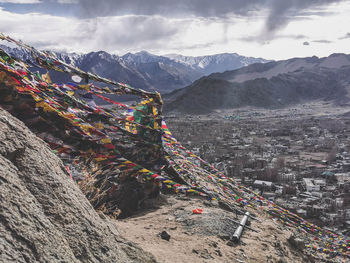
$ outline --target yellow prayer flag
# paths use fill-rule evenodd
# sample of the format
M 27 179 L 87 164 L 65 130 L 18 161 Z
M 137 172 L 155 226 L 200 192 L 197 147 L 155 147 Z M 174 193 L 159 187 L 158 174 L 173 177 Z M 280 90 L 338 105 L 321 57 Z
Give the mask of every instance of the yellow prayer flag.
M 102 143 L 106 144 L 111 143 L 111 139 L 109 138 L 105 138 L 101 140 L 101 144 Z
M 42 79 L 46 82 L 50 84 L 52 83 L 51 76 L 50 78 L 49 70 L 47 73 L 42 75 Z

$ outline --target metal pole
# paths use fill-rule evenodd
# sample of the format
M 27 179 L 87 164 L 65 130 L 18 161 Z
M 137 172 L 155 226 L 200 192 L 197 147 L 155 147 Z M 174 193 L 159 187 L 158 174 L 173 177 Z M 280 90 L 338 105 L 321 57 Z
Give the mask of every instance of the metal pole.
M 240 226 L 240 222 L 237 221 L 229 218 L 225 218 L 225 220 L 228 220 L 234 222 L 232 223 L 239 224 Z M 245 228 L 246 228 L 254 232 L 255 232 L 259 233 L 259 231 L 252 228 L 246 225 Z
M 245 226 L 247 222 L 248 218 L 250 214 L 249 212 L 246 212 L 240 223 L 240 224 L 234 233 L 231 239 L 232 241 L 237 243 L 239 241 Z

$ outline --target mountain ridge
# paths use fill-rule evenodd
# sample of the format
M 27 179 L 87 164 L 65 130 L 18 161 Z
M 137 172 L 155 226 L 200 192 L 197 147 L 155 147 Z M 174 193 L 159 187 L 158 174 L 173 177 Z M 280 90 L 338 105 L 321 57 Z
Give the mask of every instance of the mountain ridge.
M 169 54 L 164 56 L 166 56 L 175 60 L 175 61 L 184 63 L 189 65 L 194 68 L 201 71 L 206 75 L 216 72 L 222 72 L 228 70 L 229 66 L 227 65 L 234 65 L 235 68 L 240 68 L 254 63 L 258 63 L 262 61 L 268 61 L 261 58 L 257 58 L 249 57 L 242 56 L 236 53 L 219 53 L 219 54 L 204 56 L 186 56 L 175 54 Z
M 183 61 L 174 59 L 166 56 L 157 56 L 146 51 L 142 51 L 135 53 L 127 53 L 122 56 L 115 55 L 104 51 L 98 51 L 85 54 L 58 52 L 53 54 L 66 63 L 71 64 L 86 71 L 120 82 L 127 83 L 136 88 L 140 88 L 146 90 L 155 90 L 161 93 L 167 93 L 177 89 L 182 88 L 190 84 L 197 79 L 210 73 L 233 69 L 252 63 L 269 61 L 261 58 L 249 58 L 235 54 L 225 54 L 226 59 L 220 60 L 223 54 L 197 57 L 198 63 L 202 63 L 202 67 L 192 63 L 191 65 Z M 16 48 L 12 48 L 2 45 L 2 48 L 15 57 L 25 60 L 31 60 L 30 52 Z M 54 77 L 56 82 L 66 82 L 69 80 L 57 73 Z M 203 64 L 205 58 L 208 63 L 204 68 Z
M 350 65 L 350 55 L 339 53 L 334 53 L 327 57 L 319 58 L 316 56 L 301 58 L 293 58 L 286 60 L 274 61 L 263 64 L 256 63 L 236 70 L 228 71 L 221 73 L 214 73 L 207 77 L 217 78 L 221 78 L 231 82 L 241 82 L 258 78 L 266 78 L 268 79 L 279 74 L 292 72 L 301 69 L 311 69 L 317 67 L 334 68 L 338 68 L 342 66 Z
M 231 108 L 236 108 L 245 106 L 262 107 L 281 107 L 309 100 L 320 99 L 330 100 L 336 103 L 347 103 L 349 94 L 350 55 L 342 54 L 333 54 L 328 57 L 320 58 L 315 57 L 303 58 L 295 58 L 287 60 L 270 62 L 263 64 L 256 63 L 236 70 L 219 73 L 214 73 L 210 75 L 199 79 L 190 85 L 182 89 L 174 91 L 165 96 L 165 108 L 167 112 L 197 113 L 195 114 L 208 113 L 216 109 Z

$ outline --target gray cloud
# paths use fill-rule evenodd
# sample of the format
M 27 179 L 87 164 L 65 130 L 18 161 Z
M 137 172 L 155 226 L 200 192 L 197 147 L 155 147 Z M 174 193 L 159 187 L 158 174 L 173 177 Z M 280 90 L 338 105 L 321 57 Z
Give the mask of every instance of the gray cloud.
M 137 42 L 141 41 L 145 42 L 152 41 L 159 39 L 166 39 L 173 36 L 178 32 L 178 28 L 174 24 L 170 24 L 166 19 L 160 17 L 150 16 L 133 16 L 123 19 L 121 25 L 124 28 L 116 28 L 113 30 L 114 27 L 113 22 L 109 27 L 110 30 L 105 30 L 108 32 L 113 32 L 113 34 L 104 34 L 104 40 L 114 45 L 116 43 L 120 44 L 133 45 Z M 104 25 L 100 25 L 101 30 L 103 26 L 106 29 Z
M 128 14 L 143 15 L 168 15 L 175 16 L 192 15 L 206 17 L 221 17 L 233 12 L 234 13 L 243 15 L 252 10 L 256 10 L 259 6 L 259 2 L 265 2 L 266 0 L 261 1 L 259 0 L 218 0 L 214 1 L 210 0 L 193 0 L 189 1 L 185 0 L 150 0 L 146 1 L 142 0 L 136 0 L 132 1 L 128 0 L 102 0 L 98 1 L 92 0 L 78 0 L 81 7 L 82 15 L 87 16 L 103 16 Z
M 16 39 L 21 39 L 27 43 L 40 49 L 44 49 L 88 52 L 93 51 L 104 50 L 109 52 L 121 54 L 130 51 L 136 51 L 146 49 L 150 51 L 155 51 L 165 49 L 172 43 L 181 38 L 179 34 L 187 29 L 187 20 L 181 19 L 171 19 L 161 16 L 150 16 L 134 15 L 107 17 L 100 17 L 89 19 L 79 19 L 68 17 L 68 18 L 39 14 L 41 13 L 21 14 L 11 13 L 0 8 L 0 32 L 10 35 Z M 45 27 L 41 27 L 44 23 Z
M 348 32 L 345 36 L 338 38 L 341 40 L 350 38 L 350 32 Z
M 132 1 L 128 0 L 79 0 L 81 15 L 85 17 L 106 16 L 127 14 L 144 15 L 182 16 L 193 15 L 203 17 L 226 17 L 232 14 L 243 16 L 248 16 L 252 15 L 253 11 L 258 11 L 264 9 L 268 9 L 268 15 L 265 28 L 266 32 L 273 33 L 287 25 L 289 21 L 296 18 L 301 14 L 313 14 L 312 9 L 320 15 L 324 14 L 320 8 L 327 5 L 338 2 L 348 1 L 350 0 L 233 0 L 190 0 L 147 0 L 136 0 Z
M 305 41 L 304 43 L 303 41 L 303 45 L 308 46 L 311 44 L 307 41 Z
M 350 0 L 214 0 L 101 0 L 42 0 L 42 4 L 26 5 L 7 5 L 5 8 L 12 12 L 24 13 L 29 12 L 40 12 L 46 14 L 65 16 L 74 16 L 80 18 L 80 20 L 98 20 L 104 17 L 110 17 L 112 19 L 116 16 L 132 15 L 136 18 L 131 18 L 126 22 L 126 27 L 122 28 L 122 32 L 118 32 L 110 28 L 114 34 L 103 37 L 108 43 L 134 41 L 144 41 L 162 39 L 176 35 L 179 29 L 170 24 L 166 19 L 161 19 L 158 17 L 169 18 L 184 18 L 189 19 L 198 18 L 209 21 L 217 21 L 223 24 L 223 31 L 222 36 L 223 42 L 227 42 L 229 38 L 228 34 L 230 26 L 236 17 L 248 17 L 255 20 L 256 15 L 266 17 L 265 26 L 261 32 L 254 36 L 241 40 L 252 41 L 257 41 L 261 43 L 266 43 L 273 39 L 282 38 L 279 33 L 290 21 L 300 19 L 307 19 L 313 15 L 324 16 L 329 15 L 329 11 L 323 8 L 327 5 L 338 2 L 350 1 Z M 99 34 L 97 29 L 107 32 L 100 27 L 96 26 L 99 22 L 90 21 L 88 27 L 82 24 L 81 31 L 87 30 L 81 33 L 87 36 Z M 285 36 L 285 38 L 300 39 L 305 37 Z M 40 1 L 38 0 L 10 0 L 13 1 Z
M 333 41 L 328 40 L 324 40 L 320 39 L 322 40 L 317 40 L 311 41 L 317 43 L 321 43 L 326 44 L 333 43 Z
M 41 3 L 41 1 L 39 0 L 0 0 L 0 3 L 4 3 L 19 4 L 32 4 Z
M 301 15 L 305 15 L 307 11 L 311 14 L 309 10 L 312 9 L 319 8 L 335 3 L 349 1 L 347 0 L 289 0 L 285 1 L 281 0 L 268 0 L 269 6 L 269 15 L 266 22 L 266 31 L 271 33 L 275 32 L 280 29 L 287 25 L 289 21 Z M 318 11 L 319 16 L 324 13 Z M 327 16 L 327 13 L 323 14 Z
M 162 47 L 168 46 L 183 28 L 184 26 L 182 20 L 178 21 L 170 20 L 160 16 L 130 15 L 126 16 L 106 17 L 102 18 L 90 19 L 79 26 L 81 32 L 75 36 L 81 40 L 91 39 L 93 35 L 94 42 L 93 46 L 111 52 L 123 52 L 130 49 L 137 50 L 141 50 L 146 49 L 150 51 L 158 49 Z
M 200 49 L 206 48 L 210 47 L 214 45 L 214 43 L 205 43 L 203 44 L 184 45 L 181 45 L 180 48 L 183 49 L 189 50 Z M 176 45 L 171 45 L 170 44 L 169 49 L 178 49 L 179 47 L 178 45 L 174 46 Z
M 57 0 L 44 0 L 43 4 L 29 5 L 24 5 L 25 9 L 18 11 L 19 5 L 8 5 L 0 5 L 0 9 L 12 12 L 16 19 L 10 20 L 10 13 L 3 12 L 0 16 L 0 31 L 11 32 L 20 31 L 19 37 L 29 39 L 33 45 L 56 49 L 68 48 L 72 50 L 104 50 L 117 53 L 129 51 L 147 50 L 156 52 L 160 50 L 187 50 L 203 48 L 207 48 L 219 43 L 226 44 L 232 39 L 259 42 L 263 45 L 273 44 L 273 39 L 284 38 L 294 40 L 299 40 L 299 45 L 305 41 L 309 44 L 314 44 L 310 37 L 299 34 L 285 34 L 281 31 L 291 20 L 312 19 L 311 15 L 324 16 L 330 15 L 326 5 L 338 2 L 344 2 L 349 0 L 213 0 L 75 0 L 59 0 L 63 4 L 59 4 Z M 231 26 L 237 21 L 260 21 L 265 18 L 265 29 L 258 33 L 254 28 L 254 35 L 241 38 L 241 34 L 230 33 Z M 209 27 L 212 22 L 222 26 L 222 31 L 217 29 L 217 36 L 212 38 L 200 36 L 198 41 L 182 41 L 181 37 L 186 37 L 188 27 L 195 28 L 197 22 L 203 28 Z M 54 40 L 51 44 L 51 39 L 59 39 L 59 47 Z M 323 39 L 314 41 L 320 43 L 327 43 Z M 52 14 L 54 17 L 48 17 L 41 14 Z M 25 15 L 31 12 L 35 13 L 35 21 L 32 14 Z M 349 33 L 341 39 L 350 38 Z M 43 23 L 47 30 L 41 30 Z M 36 43 L 39 38 L 42 44 Z M 31 32 L 28 31 L 30 24 Z
M 304 35 L 300 34 L 275 34 L 274 37 L 274 39 L 292 39 L 294 40 L 307 39 L 308 37 Z M 255 36 L 250 36 L 239 38 L 239 40 L 249 42 L 254 41 L 258 41 L 262 43 L 263 44 L 269 44 L 265 41 L 260 41 L 265 39 L 259 35 L 253 35 Z
M 335 15 L 336 13 L 337 12 L 328 11 L 330 10 L 325 10 L 321 8 L 313 8 L 312 10 L 308 10 L 300 11 L 298 15 L 303 17 L 316 16 L 326 16 Z

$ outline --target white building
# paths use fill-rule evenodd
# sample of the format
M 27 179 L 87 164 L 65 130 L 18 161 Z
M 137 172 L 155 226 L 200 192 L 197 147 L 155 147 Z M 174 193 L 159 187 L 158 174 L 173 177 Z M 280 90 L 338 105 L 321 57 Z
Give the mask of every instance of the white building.
M 320 185 L 315 185 L 312 178 L 303 178 L 303 183 L 308 193 L 309 192 L 320 191 Z

